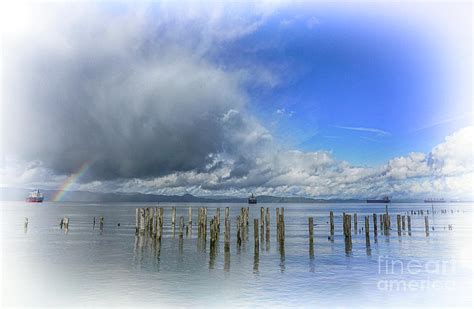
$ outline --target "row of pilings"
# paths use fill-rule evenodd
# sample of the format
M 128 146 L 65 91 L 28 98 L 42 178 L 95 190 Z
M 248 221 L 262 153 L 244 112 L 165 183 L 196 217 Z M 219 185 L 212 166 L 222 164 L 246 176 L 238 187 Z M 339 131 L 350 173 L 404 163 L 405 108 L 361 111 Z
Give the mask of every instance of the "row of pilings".
M 135 230 L 137 235 L 145 235 L 160 240 L 163 234 L 164 208 L 136 208 Z M 221 219 L 220 208 L 217 208 L 215 215 L 211 217 L 208 224 L 208 208 L 204 207 L 198 208 L 197 223 L 197 238 L 205 243 L 207 242 L 209 233 L 210 248 L 214 248 L 219 239 L 221 232 Z M 260 241 L 270 242 L 270 209 L 261 207 L 260 216 L 260 223 L 258 217 L 253 220 L 254 231 L 254 240 L 256 249 L 258 249 Z M 192 235 L 193 226 L 192 215 L 193 208 L 189 206 L 187 226 L 183 216 L 176 218 L 176 207 L 171 207 L 171 229 L 173 238 L 177 233 L 179 238 Z M 236 242 L 239 247 L 249 238 L 249 207 L 242 207 L 239 214 L 236 218 Z M 276 208 L 277 241 L 284 244 L 285 236 L 285 231 L 284 208 Z M 231 228 L 230 209 L 226 206 L 224 216 L 224 246 L 225 250 L 230 250 Z
M 365 233 L 366 245 L 368 252 L 370 251 L 371 239 L 370 234 L 371 224 L 375 243 L 379 234 L 389 236 L 393 230 L 390 216 L 386 207 L 385 213 L 368 215 L 363 216 L 363 225 L 359 227 L 357 213 L 352 214 L 342 213 L 343 234 L 346 252 L 352 252 L 352 239 L 353 235 Z M 217 208 L 215 214 L 210 219 L 208 225 L 208 207 L 199 207 L 197 218 L 197 231 L 198 245 L 205 250 L 208 239 L 211 252 L 216 251 L 221 233 L 221 209 Z M 136 235 L 146 235 L 161 240 L 163 233 L 163 224 L 164 212 L 163 208 L 136 208 Z M 270 209 L 261 207 L 259 218 L 253 218 L 253 241 L 255 250 L 258 254 L 261 243 L 270 244 Z M 187 226 L 183 216 L 176 218 L 176 207 L 171 207 L 171 227 L 173 238 L 177 233 L 179 238 L 183 238 L 184 234 L 188 237 L 192 236 L 193 225 L 192 214 L 193 208 L 189 206 Z M 242 207 L 235 221 L 236 227 L 235 232 L 237 248 L 239 250 L 243 243 L 249 240 L 249 207 Z M 411 213 L 418 214 L 418 211 L 408 211 L 403 214 L 396 214 L 396 231 L 399 237 L 407 232 L 408 236 L 412 235 Z M 284 246 L 285 240 L 285 213 L 284 208 L 276 208 L 276 240 L 280 247 Z M 229 207 L 225 207 L 224 217 L 224 251 L 229 253 L 231 240 L 231 221 Z M 314 217 L 308 217 L 308 227 L 310 254 L 314 251 Z M 329 233 L 328 240 L 334 241 L 335 228 L 333 211 L 329 212 Z M 430 235 L 429 217 L 424 215 L 424 224 L 426 237 Z M 448 213 L 442 210 L 438 213 Z M 448 229 L 452 229 L 451 224 Z

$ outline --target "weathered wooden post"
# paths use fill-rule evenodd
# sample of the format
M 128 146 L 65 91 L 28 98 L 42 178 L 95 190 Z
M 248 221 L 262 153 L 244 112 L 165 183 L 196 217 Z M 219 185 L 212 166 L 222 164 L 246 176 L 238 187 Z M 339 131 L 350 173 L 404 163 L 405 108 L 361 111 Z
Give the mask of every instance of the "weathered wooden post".
M 28 218 L 25 218 L 24 225 L 24 226 L 25 231 L 28 227 Z
M 280 235 L 279 220 L 279 209 L 277 206 L 276 211 L 276 220 L 277 234 L 276 232 L 277 236 L 277 241 L 278 243 L 280 239 Z
M 104 224 L 104 219 L 102 216 L 99 218 L 99 222 L 100 230 L 103 230 Z
M 173 237 L 175 237 L 175 233 L 176 217 L 176 207 L 172 207 L 172 219 L 171 217 L 172 231 Z
M 397 230 L 398 236 L 401 236 L 401 217 L 398 213 L 397 218 Z
M 365 227 L 366 245 L 366 252 L 369 257 L 371 255 L 370 240 L 370 228 L 369 224 L 370 216 L 365 216 Z M 376 241 L 376 236 L 374 236 L 374 241 Z
M 242 240 L 241 231 L 241 224 L 242 226 L 241 219 L 241 215 L 237 216 L 236 225 L 236 232 L 237 246 L 240 247 L 241 245 Z
M 379 215 L 380 228 L 382 235 L 384 230 L 383 216 L 382 214 Z
M 218 232 L 217 229 L 218 229 L 217 224 L 217 216 L 214 216 L 210 221 L 209 228 L 210 234 L 210 268 L 214 268 L 211 265 L 213 266 L 215 258 L 217 251 L 217 245 L 216 247 L 217 237 Z
M 60 224 L 60 228 L 63 229 L 68 229 L 69 219 L 68 217 L 65 217 L 61 219 Z
M 180 219 L 179 224 L 179 238 L 183 238 L 184 230 L 184 217 L 182 216 L 180 216 L 179 221 Z
M 374 212 L 373 215 L 373 221 L 374 237 L 378 236 L 377 235 L 377 216 Z
M 203 230 L 203 234 L 204 232 L 203 238 L 205 242 L 207 238 L 207 208 L 208 207 L 204 207 L 203 212 L 204 217 L 203 218 L 203 225 L 204 223 Z
M 354 234 L 357 234 L 357 220 L 358 222 L 357 217 L 357 213 L 354 213 L 354 219 L 353 217 L 354 221 Z
M 188 212 L 188 224 L 186 232 L 186 235 L 192 236 L 192 207 L 189 207 Z
M 369 221 L 369 216 L 365 216 L 365 230 L 366 242 L 366 246 L 369 247 L 370 247 L 370 232 L 369 228 L 370 230 Z
M 314 258 L 314 228 L 313 217 L 309 217 L 308 219 L 308 223 L 309 241 L 309 256 L 312 261 Z
M 351 231 L 351 216 L 349 215 L 343 214 L 343 227 L 345 243 L 345 247 L 346 253 L 347 253 L 351 252 L 352 248 Z
M 405 215 L 403 215 L 401 219 L 402 219 L 402 230 L 405 231 L 406 230 L 406 226 L 405 221 L 406 223 L 405 219 Z
M 139 225 L 139 232 L 140 234 L 144 234 L 145 228 L 145 210 L 144 208 L 140 208 L 140 212 Z
M 230 226 L 229 211 L 229 207 L 226 207 L 225 210 L 225 220 L 224 239 L 224 250 L 225 252 L 229 252 L 230 250 Z
M 384 233 L 385 235 L 389 235 L 390 233 L 390 218 L 388 214 L 384 214 L 383 216 L 384 224 Z
M 139 208 L 136 208 L 135 211 L 135 231 L 137 235 L 139 231 L 139 226 L 140 222 L 139 217 L 140 217 Z M 95 218 L 94 216 L 93 225 L 93 229 L 95 229 Z
M 262 207 L 260 209 L 260 235 L 262 243 L 263 243 L 265 234 L 265 209 L 266 208 Z
M 428 216 L 426 216 L 424 217 L 425 225 L 425 230 L 426 236 L 429 236 L 429 227 Z
M 258 230 L 259 228 L 258 223 L 258 219 L 254 219 L 254 249 L 258 254 L 259 248 L 259 235 Z
M 217 233 L 217 237 L 219 237 L 220 231 L 220 208 L 217 208 L 216 211 L 216 223 Z
M 197 233 L 198 238 L 201 238 L 202 233 L 201 228 L 201 224 L 202 218 L 201 220 L 202 214 L 202 207 L 200 207 L 198 208 L 197 225 L 197 231 L 198 235 Z
M 285 229 L 284 216 L 283 211 L 279 216 L 279 220 L 278 227 L 279 225 L 278 232 L 278 240 L 280 243 L 284 243 L 285 239 Z
M 270 240 L 270 211 L 268 206 L 266 209 L 266 217 L 265 221 L 266 227 L 266 242 L 268 243 Z
M 407 219 L 408 235 L 411 236 L 411 217 L 409 216 L 408 215 Z
M 155 207 L 153 208 L 152 209 L 152 222 L 151 233 L 152 237 L 156 237 L 158 225 L 158 211 L 156 207 Z
M 213 249 L 215 240 L 214 237 L 215 217 L 211 218 L 209 223 L 210 244 L 210 250 L 212 253 Z
M 149 234 L 151 234 L 152 229 L 153 213 L 153 208 L 146 208 L 146 232 Z
M 334 218 L 333 211 L 330 211 L 330 234 L 331 240 L 334 240 Z

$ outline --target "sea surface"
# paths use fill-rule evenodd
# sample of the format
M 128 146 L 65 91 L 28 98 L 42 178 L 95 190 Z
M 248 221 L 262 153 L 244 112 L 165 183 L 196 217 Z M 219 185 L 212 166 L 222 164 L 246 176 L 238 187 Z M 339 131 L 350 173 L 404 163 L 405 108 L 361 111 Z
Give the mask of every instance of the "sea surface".
M 174 307 L 295 306 L 299 307 L 332 306 L 348 307 L 381 306 L 472 306 L 472 204 L 459 203 L 429 204 L 392 204 L 387 208 L 391 215 L 392 229 L 390 236 L 381 235 L 379 225 L 377 239 L 374 239 L 372 215 L 385 213 L 385 204 L 244 204 L 102 203 L 56 203 L 30 204 L 22 202 L 1 202 L 1 229 L 2 305 L 41 306 L 144 306 Z M 164 207 L 165 218 L 163 239 L 159 248 L 151 240 L 135 236 L 135 211 L 136 207 Z M 197 211 L 199 207 L 208 207 L 208 222 L 219 206 L 221 209 L 221 233 L 217 255 L 210 256 L 208 239 L 206 249 L 200 247 L 197 238 Z M 358 215 L 358 228 L 364 228 L 364 215 L 370 215 L 370 249 L 367 249 L 365 231 L 352 235 L 352 251 L 346 252 L 342 230 L 342 212 Z M 253 238 L 253 218 L 260 218 L 260 207 L 269 207 L 271 216 L 271 235 L 269 243 L 261 239 L 259 251 L 255 254 Z M 398 237 L 396 227 L 396 215 L 420 209 L 429 210 L 430 236 L 425 235 L 424 215 L 411 215 L 412 236 L 405 231 Z M 193 233 L 181 239 L 171 231 L 171 206 L 177 207 L 177 217 L 183 216 L 187 224 L 188 208 L 193 207 Z M 242 206 L 250 208 L 249 236 L 239 250 L 236 243 L 236 218 Z M 285 243 L 283 249 L 276 241 L 275 211 L 277 207 L 285 207 Z M 224 207 L 230 207 L 231 219 L 231 241 L 230 254 L 226 255 L 223 246 Z M 314 217 L 314 252 L 310 251 L 308 235 L 308 217 Z M 335 238 L 329 239 L 329 213 L 332 209 L 335 217 Z M 58 224 L 63 217 L 70 217 L 69 230 L 61 230 Z M 103 216 L 106 222 L 102 231 L 98 224 L 93 229 L 93 218 Z M 447 215 L 439 213 L 440 209 L 448 209 Z M 29 221 L 27 229 L 23 228 L 26 217 Z

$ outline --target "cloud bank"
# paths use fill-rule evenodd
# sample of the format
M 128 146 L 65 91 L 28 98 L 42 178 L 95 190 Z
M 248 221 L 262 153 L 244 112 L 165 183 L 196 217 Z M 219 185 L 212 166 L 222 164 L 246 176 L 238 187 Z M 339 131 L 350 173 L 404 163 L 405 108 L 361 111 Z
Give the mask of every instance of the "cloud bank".
M 5 161 L 2 171 L 2 185 L 45 186 L 56 187 L 85 162 L 90 162 L 90 167 L 75 189 L 87 190 L 179 194 L 187 192 L 200 195 L 211 194 L 246 195 L 251 191 L 262 194 L 326 197 L 363 197 L 386 195 L 421 197 L 430 194 L 442 194 L 457 197 L 471 196 L 473 182 L 472 127 L 465 128 L 451 135 L 429 153 L 411 153 L 376 167 L 359 167 L 335 159 L 329 151 L 306 152 L 285 149 L 275 141 L 267 129 L 250 112 L 251 99 L 246 92 L 246 85 L 258 83 L 264 87 L 273 87 L 277 77 L 260 68 L 247 67 L 230 69 L 215 64 L 211 57 L 222 44 L 242 37 L 258 29 L 273 10 L 266 6 L 257 4 L 251 14 L 238 7 L 171 6 L 167 2 L 149 7 L 110 7 L 106 5 L 82 4 L 63 6 L 59 4 L 40 5 L 30 12 L 35 26 L 21 33 L 11 33 L 5 37 L 2 116 L 2 139 Z M 367 131 L 382 135 L 388 132 L 362 127 L 339 127 L 345 129 Z

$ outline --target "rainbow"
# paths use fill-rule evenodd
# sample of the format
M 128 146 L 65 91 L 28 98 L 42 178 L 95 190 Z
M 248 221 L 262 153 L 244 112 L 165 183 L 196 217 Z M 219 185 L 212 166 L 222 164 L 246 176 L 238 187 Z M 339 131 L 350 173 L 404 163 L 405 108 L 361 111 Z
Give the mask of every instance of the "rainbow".
M 70 189 L 72 185 L 76 183 L 79 178 L 86 172 L 90 165 L 90 161 L 86 161 L 88 162 L 83 163 L 77 171 L 69 176 L 62 184 L 53 197 L 53 201 L 56 202 L 61 201 L 66 192 Z

